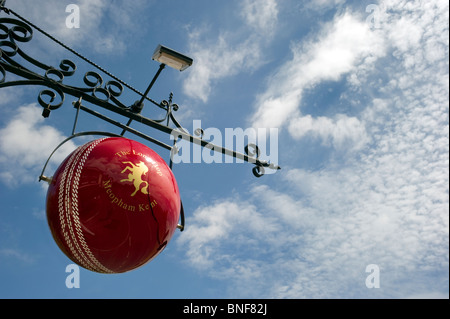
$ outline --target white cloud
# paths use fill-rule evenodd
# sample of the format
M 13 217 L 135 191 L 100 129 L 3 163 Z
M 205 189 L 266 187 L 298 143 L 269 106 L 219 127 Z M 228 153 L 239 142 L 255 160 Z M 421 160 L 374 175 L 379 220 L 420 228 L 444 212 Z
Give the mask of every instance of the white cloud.
M 281 158 L 287 165 L 270 179 L 262 179 L 247 192 L 200 207 L 187 217 L 185 230 L 175 242 L 186 255 L 186 262 L 204 274 L 224 281 L 229 288 L 228 297 L 271 298 L 419 298 L 448 298 L 449 179 L 448 70 L 448 3 L 443 1 L 385 1 L 388 12 L 381 29 L 372 31 L 358 18 L 349 13 L 338 16 L 313 39 L 292 47 L 293 59 L 281 67 L 258 100 L 263 106 L 252 120 L 264 126 L 285 126 L 294 138 L 315 136 L 338 147 L 356 146 L 356 151 L 342 161 L 330 163 L 320 170 L 309 170 L 298 167 L 298 163 L 286 157 Z M 41 108 L 29 105 L 17 109 L 17 115 L 0 130 L 0 173 L 3 182 L 13 184 L 36 179 L 48 155 L 63 138 L 62 133 L 42 123 Z M 304 91 L 327 80 L 334 81 L 348 75 L 353 89 L 358 88 L 359 96 L 347 91 L 347 100 L 364 96 L 367 102 L 357 115 L 340 113 L 314 117 L 301 111 Z M 221 38 L 202 51 L 200 38 L 193 37 L 193 49 L 203 58 L 198 75 L 193 73 L 200 86 L 195 96 L 206 101 L 211 92 L 214 81 L 237 73 L 237 69 L 224 67 L 216 78 L 212 71 L 217 55 L 240 66 L 256 52 L 239 57 L 232 54 L 232 49 L 260 43 L 243 41 L 235 45 L 225 32 Z M 367 289 L 365 266 L 376 263 L 381 268 L 381 289 Z M 19 251 L 2 249 L 0 256 L 22 258 Z M 292 142 L 292 153 L 309 152 Z M 250 7 L 243 17 L 250 21 L 253 13 L 257 8 Z M 328 5 L 334 1 L 319 1 L 321 5 Z M 370 90 L 372 95 L 362 96 Z M 63 158 L 62 153 L 55 161 Z
M 214 278 L 228 282 L 230 287 L 229 296 L 267 298 L 362 298 L 383 297 L 404 298 L 418 293 L 444 294 L 445 286 L 438 286 L 448 269 L 448 199 L 438 178 L 428 176 L 432 171 L 416 172 L 412 161 L 412 167 L 400 169 L 405 163 L 390 165 L 370 157 L 366 162 L 344 169 L 331 168 L 316 172 L 294 169 L 280 173 L 286 184 L 286 192 L 277 191 L 266 185 L 253 186 L 250 193 L 217 202 L 209 206 L 198 208 L 187 221 L 186 231 L 177 240 L 178 247 L 184 250 L 189 264 Z M 381 290 L 369 290 L 365 285 L 366 274 L 365 267 L 370 264 L 378 264 L 381 270 Z M 430 192 L 423 194 L 423 187 L 428 187 Z M 434 292 L 428 290 L 431 285 L 436 287 Z M 424 275 L 429 277 L 428 282 L 422 280 Z M 405 280 L 411 284 L 404 285 Z
M 369 140 L 363 123 L 355 117 L 349 117 L 343 114 L 339 114 L 332 118 L 322 116 L 314 118 L 309 115 L 301 116 L 294 119 L 289 123 L 289 131 L 292 137 L 299 139 L 305 136 L 310 136 L 313 138 L 317 138 L 327 145 L 332 145 L 336 149 L 361 149 Z
M 214 85 L 218 80 L 245 72 L 254 70 L 263 64 L 262 48 L 269 43 L 276 28 L 278 12 L 276 2 L 272 0 L 257 1 L 249 0 L 242 3 L 242 10 L 241 14 L 245 22 L 245 26 L 238 26 L 234 31 L 220 31 L 217 42 L 211 43 L 206 41 L 201 37 L 211 28 L 207 27 L 201 29 L 191 30 L 189 40 L 190 46 L 189 51 L 195 62 L 195 67 L 190 72 L 188 77 L 184 82 L 183 87 L 185 94 L 192 98 L 200 100 L 204 103 L 207 102 Z
M 317 61 L 327 62 L 324 42 L 333 48 L 331 36 L 351 29 L 327 28 L 319 40 L 294 49 L 294 59 L 281 68 L 262 96 L 259 101 L 268 103 L 263 111 L 275 113 L 259 121 L 280 121 L 281 125 L 299 125 L 297 134 L 314 134 L 338 144 L 350 138 L 370 139 L 364 149 L 360 148 L 343 160 L 330 163 L 319 171 L 297 168 L 297 163 L 285 158 L 287 168 L 278 172 L 279 184 L 253 186 L 248 193 L 199 208 L 186 221 L 186 232 L 178 240 L 179 248 L 187 248 L 187 262 L 209 276 L 229 282 L 229 296 L 268 298 L 406 298 L 448 298 L 449 203 L 448 46 L 448 6 L 436 1 L 423 7 L 420 2 L 408 2 L 407 11 L 399 10 L 392 2 L 386 3 L 389 14 L 380 32 L 386 40 L 386 46 L 376 54 L 389 51 L 390 55 L 383 58 L 382 71 L 364 65 L 364 77 L 359 75 L 358 64 L 373 53 L 368 46 L 357 47 L 350 43 L 343 46 L 352 52 L 337 50 L 346 61 L 328 69 L 317 66 Z M 359 77 L 352 85 L 361 87 L 361 95 L 367 94 L 366 88 L 382 73 L 385 79 L 365 98 L 368 102 L 356 117 L 337 115 L 333 117 L 314 117 L 300 114 L 301 93 L 307 84 L 298 70 L 311 70 L 303 76 L 316 82 L 337 79 L 345 74 Z M 365 267 L 370 264 L 378 264 L 381 274 L 380 289 L 367 289 Z M 336 19 L 333 25 L 364 26 L 347 14 Z M 410 39 L 397 39 L 392 33 L 404 34 L 411 24 L 415 26 Z M 276 106 L 290 109 L 277 119 Z M 291 148 L 299 152 L 308 152 L 292 144 Z M 355 43 L 367 43 L 361 38 L 355 37 Z M 428 52 L 437 49 L 439 53 Z
M 211 267 L 218 256 L 215 254 L 216 248 L 222 241 L 232 241 L 242 248 L 246 247 L 249 243 L 239 243 L 239 236 L 233 239 L 233 228 L 237 226 L 246 228 L 248 232 L 256 234 L 266 231 L 270 231 L 273 227 L 268 222 L 267 218 L 264 218 L 258 213 L 253 205 L 240 205 L 240 203 L 224 201 L 216 203 L 213 207 L 200 207 L 194 214 L 193 224 L 187 229 L 179 239 L 179 244 L 188 246 L 187 255 L 193 265 L 201 269 L 207 269 Z M 228 258 L 225 251 L 219 258 L 224 260 Z M 245 235 L 240 237 L 245 239 Z
M 242 2 L 242 10 L 241 14 L 248 25 L 250 26 L 256 31 L 262 34 L 266 37 L 270 37 L 274 33 L 276 29 L 278 17 L 278 11 L 277 4 L 275 0 L 246 0 Z
M 9 259 L 13 258 L 22 262 L 27 263 L 33 263 L 35 259 L 28 254 L 15 249 L 11 249 L 9 248 L 7 249 L 0 249 L 0 259 Z
M 184 82 L 183 88 L 186 94 L 193 98 L 199 99 L 206 103 L 211 93 L 213 83 L 220 79 L 237 74 L 243 70 L 250 70 L 255 67 L 260 53 L 257 44 L 252 40 L 233 46 L 224 36 L 220 36 L 217 42 L 211 46 L 204 46 L 200 40 L 194 36 L 199 34 L 195 32 L 191 37 L 191 46 L 190 50 L 196 65 L 190 72 L 188 77 Z
M 135 22 L 142 13 L 142 8 L 149 4 L 142 0 L 130 2 L 115 2 L 112 6 L 110 1 L 102 0 L 81 0 L 73 3 L 78 6 L 80 15 L 79 18 L 80 24 L 79 28 L 68 28 L 66 25 L 66 20 L 72 12 L 66 12 L 66 7 L 69 3 L 57 0 L 37 1 L 17 0 L 6 5 L 28 20 L 69 46 L 78 46 L 87 43 L 93 43 L 89 47 L 98 53 L 109 54 L 113 54 L 122 53 L 126 50 L 131 32 L 135 26 Z M 106 25 L 104 24 L 105 19 L 109 19 L 115 23 Z M 35 31 L 36 34 L 40 33 Z
M 414 23 L 415 22 L 405 17 L 403 17 L 393 23 L 393 28 L 397 29 L 397 32 L 389 32 L 390 41 L 394 43 L 400 50 L 404 51 L 408 51 L 409 49 L 413 49 L 419 45 L 421 40 L 422 32 L 421 26 Z
M 18 91 L 14 91 L 13 88 L 2 88 L 0 92 L 0 107 L 8 104 L 16 98 L 17 92 Z
M 44 119 L 41 114 L 43 110 L 34 104 L 18 107 L 17 113 L 9 122 L 6 126 L 0 129 L 0 177 L 3 183 L 9 186 L 14 187 L 26 183 L 37 181 L 43 167 L 47 159 L 51 153 L 66 137 L 56 129 L 47 125 L 43 125 Z M 51 164 L 60 163 L 69 153 L 75 149 L 73 142 L 69 141 L 56 152 L 52 158 Z M 49 174 L 53 167 L 48 167 Z
M 323 10 L 329 8 L 335 7 L 343 4 L 344 2 L 345 4 L 345 0 L 314 0 L 307 2 L 305 5 L 306 8 L 316 10 Z
M 310 89 L 322 81 L 337 81 L 344 75 L 360 67 L 365 62 L 372 62 L 385 54 L 385 45 L 383 39 L 379 37 L 377 33 L 372 32 L 366 23 L 350 13 L 346 13 L 336 16 L 332 22 L 322 28 L 317 37 L 304 44 L 297 44 L 292 47 L 293 58 L 284 64 L 269 81 L 267 89 L 256 100 L 255 112 L 251 119 L 253 127 L 281 127 L 287 124 L 290 125 L 290 134 L 297 138 L 303 137 L 304 133 L 309 132 L 323 138 L 331 138 L 340 144 L 343 138 L 359 139 L 364 129 L 362 124 L 358 119 L 339 115 L 334 118 L 313 118 L 301 114 L 302 98 L 306 89 Z M 300 128 L 304 124 L 309 124 L 307 129 Z M 331 125 L 331 127 L 323 127 L 323 125 Z

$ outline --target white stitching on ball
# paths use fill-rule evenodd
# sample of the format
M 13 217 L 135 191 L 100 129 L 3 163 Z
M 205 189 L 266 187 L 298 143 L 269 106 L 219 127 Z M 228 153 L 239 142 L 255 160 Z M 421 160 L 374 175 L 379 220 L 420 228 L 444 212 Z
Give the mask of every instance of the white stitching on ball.
M 109 269 L 100 263 L 93 254 L 90 249 L 85 240 L 81 225 L 79 218 L 78 205 L 78 193 L 79 183 L 81 175 L 82 170 L 87 159 L 92 150 L 101 142 L 107 138 L 103 138 L 95 141 L 90 145 L 79 161 L 72 167 L 78 166 L 73 179 L 72 190 L 72 216 L 78 240 L 84 251 L 90 260 L 95 266 L 97 272 L 113 273 L 113 271 Z

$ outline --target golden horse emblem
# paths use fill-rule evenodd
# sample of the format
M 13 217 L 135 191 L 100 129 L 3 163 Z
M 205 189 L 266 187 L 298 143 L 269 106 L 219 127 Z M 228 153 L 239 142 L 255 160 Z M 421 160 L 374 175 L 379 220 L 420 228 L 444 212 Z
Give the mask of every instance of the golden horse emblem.
M 127 179 L 123 179 L 119 182 L 132 182 L 135 188 L 135 190 L 131 195 L 131 196 L 135 196 L 135 195 L 139 190 L 144 194 L 149 194 L 148 191 L 148 182 L 142 180 L 142 175 L 144 175 L 148 172 L 148 168 L 145 164 L 145 163 L 141 161 L 137 164 L 133 164 L 132 162 L 121 162 L 124 164 L 130 164 L 130 166 L 128 166 L 120 173 L 125 173 L 126 171 L 130 171 L 130 172 Z M 144 184 L 142 188 L 141 187 L 142 184 Z

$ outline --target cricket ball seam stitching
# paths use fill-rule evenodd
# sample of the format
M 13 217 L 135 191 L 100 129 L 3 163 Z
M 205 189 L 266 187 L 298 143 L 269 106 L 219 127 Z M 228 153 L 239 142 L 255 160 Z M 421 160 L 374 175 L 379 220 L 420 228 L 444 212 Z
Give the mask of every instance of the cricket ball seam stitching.
M 71 241 L 74 245 L 77 251 L 77 256 L 81 256 L 91 269 L 96 269 L 89 257 L 85 255 L 78 242 L 76 234 L 75 235 L 73 224 L 76 228 L 76 220 L 73 212 L 78 209 L 74 202 L 70 200 L 70 191 L 73 195 L 74 190 L 71 186 L 71 182 L 73 179 L 73 174 L 76 166 L 79 161 L 79 159 L 83 153 L 92 143 L 87 143 L 83 149 L 74 156 L 75 160 L 73 165 L 70 165 L 68 178 L 67 180 L 67 184 L 65 188 L 66 192 L 66 198 L 68 202 L 72 209 L 67 209 L 66 214 L 67 221 L 69 225 L 69 233 L 71 236 Z M 80 260 L 80 257 L 76 257 Z
M 65 167 L 60 184 L 59 195 L 59 214 L 61 223 L 61 227 L 64 239 L 68 247 L 75 259 L 84 267 L 88 269 L 92 269 L 79 255 L 73 244 L 73 242 L 70 236 L 71 223 L 68 211 L 69 211 L 70 199 L 66 196 L 70 188 L 70 179 L 68 179 L 69 186 L 66 187 L 66 181 L 67 175 L 72 164 L 75 159 L 79 153 L 83 152 L 87 145 L 84 146 L 75 151 L 69 159 Z M 67 209 L 67 215 L 66 212 L 66 207 Z
M 73 220 L 78 238 L 77 236 L 79 242 L 87 256 L 89 257 L 91 262 L 96 266 L 96 271 L 99 272 L 113 273 L 114 272 L 107 268 L 98 261 L 91 251 L 85 240 L 83 232 L 81 228 L 81 224 L 79 219 L 78 202 L 78 188 L 82 170 L 86 161 L 88 156 L 97 145 L 106 138 L 102 138 L 93 142 L 84 153 L 79 162 L 78 160 L 76 167 L 78 165 L 73 182 L 72 188 L 73 190 L 72 196 L 73 214 Z

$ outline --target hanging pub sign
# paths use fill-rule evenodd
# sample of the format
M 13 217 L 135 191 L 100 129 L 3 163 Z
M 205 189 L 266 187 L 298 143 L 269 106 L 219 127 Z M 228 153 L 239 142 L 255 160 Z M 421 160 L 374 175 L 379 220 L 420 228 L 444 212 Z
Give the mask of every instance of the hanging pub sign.
M 51 113 L 63 106 L 66 95 L 77 98 L 72 104 L 76 113 L 71 135 L 57 147 L 46 162 L 39 179 L 49 183 L 46 205 L 48 223 L 53 237 L 60 249 L 75 263 L 94 272 L 105 273 L 121 273 L 140 267 L 154 258 L 164 249 L 172 237 L 176 228 L 184 230 L 184 213 L 177 183 L 171 170 L 174 156 L 179 152 L 179 143 L 187 142 L 203 147 L 212 152 L 229 156 L 255 165 L 252 170 L 254 176 L 262 177 L 267 169 L 275 171 L 281 169 L 277 164 L 259 158 L 260 152 L 256 144 L 250 143 L 241 150 L 228 149 L 205 139 L 203 129 L 199 128 L 191 136 L 175 118 L 174 114 L 180 107 L 172 101 L 173 94 L 159 103 L 147 96 L 165 65 L 180 71 L 185 70 L 192 65 L 193 59 L 159 44 L 151 58 L 161 64 L 144 93 L 131 86 L 108 71 L 55 38 L 13 10 L 5 6 L 5 0 L 0 0 L 0 13 L 8 15 L 0 17 L 0 88 L 29 85 L 45 87 L 38 93 L 38 103 L 43 107 L 42 116 L 49 119 Z M 58 66 L 46 65 L 26 53 L 26 45 L 33 39 L 33 31 L 37 31 L 67 51 L 81 62 L 85 62 L 96 70 L 86 72 L 77 86 L 69 81 L 77 76 L 76 62 L 64 58 Z M 94 140 L 76 149 L 63 161 L 52 177 L 45 177 L 44 172 L 50 158 L 59 147 L 72 138 L 86 135 L 101 135 L 107 137 Z M 120 129 L 122 133 L 88 131 L 76 133 L 79 112 L 84 112 Z M 123 137 L 126 132 L 170 151 L 169 165 L 154 151 L 141 143 Z M 134 122 L 174 137 L 170 145 L 130 126 Z M 149 118 L 141 114 L 145 103 L 161 112 L 165 115 L 159 118 Z M 138 100 L 125 102 L 121 98 L 124 88 L 136 93 Z M 104 111 L 116 114 L 120 119 L 112 119 Z
M 175 231 L 180 215 L 181 204 L 178 186 L 170 168 L 158 154 L 146 146 L 136 141 L 121 137 L 110 137 L 97 139 L 77 148 L 61 164 L 50 181 L 47 196 L 47 219 L 53 237 L 60 249 L 75 263 L 94 272 L 107 273 L 120 273 L 132 270 L 145 264 L 158 255 L 167 245 Z

